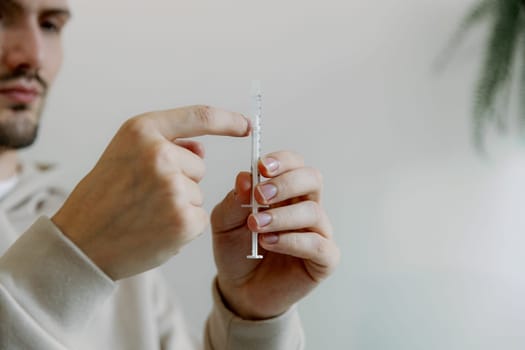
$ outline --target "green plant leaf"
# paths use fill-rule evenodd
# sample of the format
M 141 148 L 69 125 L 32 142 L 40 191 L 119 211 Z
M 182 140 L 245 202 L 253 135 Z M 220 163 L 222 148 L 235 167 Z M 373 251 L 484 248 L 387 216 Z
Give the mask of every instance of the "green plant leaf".
M 475 5 L 462 19 L 458 28 L 452 36 L 451 40 L 448 43 L 437 61 L 436 69 L 440 70 L 444 67 L 453 53 L 464 40 L 469 31 L 475 26 L 480 24 L 484 21 L 496 15 L 496 11 L 498 0 L 482 0 L 479 4 Z
M 517 41 L 519 36 L 522 12 L 521 6 L 521 0 L 497 0 L 492 31 L 487 44 L 481 75 L 476 89 L 474 110 L 475 126 L 475 140 L 478 147 L 482 147 L 484 140 L 484 135 L 487 122 L 495 120 L 500 129 L 504 129 L 507 123 L 507 117 L 506 108 L 509 102 L 511 74 Z

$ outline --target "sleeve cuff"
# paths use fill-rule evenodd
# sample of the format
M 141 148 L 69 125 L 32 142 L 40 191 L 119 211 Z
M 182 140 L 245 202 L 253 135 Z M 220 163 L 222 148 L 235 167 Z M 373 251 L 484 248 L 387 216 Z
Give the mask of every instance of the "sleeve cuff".
M 39 324 L 46 328 L 51 334 L 62 335 L 66 332 L 74 334 L 82 330 L 91 317 L 96 311 L 110 296 L 116 287 L 115 283 L 106 275 L 46 217 L 41 217 L 16 241 L 0 259 L 0 283 L 17 303 Z
M 215 280 L 212 288 L 214 306 L 208 320 L 206 328 L 206 341 L 210 349 L 276 350 L 280 349 L 292 350 L 304 348 L 304 335 L 299 316 L 295 306 L 291 308 L 285 313 L 274 318 L 260 321 L 255 321 L 245 320 L 232 313 L 223 302 Z

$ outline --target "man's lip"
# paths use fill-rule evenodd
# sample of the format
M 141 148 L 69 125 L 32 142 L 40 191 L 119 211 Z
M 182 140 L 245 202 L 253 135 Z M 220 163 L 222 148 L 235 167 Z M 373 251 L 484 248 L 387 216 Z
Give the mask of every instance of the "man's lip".
M 15 103 L 31 103 L 37 99 L 40 95 L 37 89 L 21 87 L 12 87 L 10 88 L 0 88 L 0 95 Z

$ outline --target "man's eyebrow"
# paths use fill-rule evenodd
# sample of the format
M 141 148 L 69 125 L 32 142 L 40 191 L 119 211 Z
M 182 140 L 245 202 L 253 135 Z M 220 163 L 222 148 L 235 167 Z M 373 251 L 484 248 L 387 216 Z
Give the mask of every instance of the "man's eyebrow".
M 0 0 L 0 9 L 4 8 L 3 9 L 8 12 L 20 13 L 27 10 L 21 3 L 16 0 Z M 69 19 L 72 15 L 70 10 L 66 7 L 51 7 L 45 8 L 40 12 L 45 15 L 49 16 L 50 15 L 57 15 L 65 17 Z
M 0 2 L 0 9 L 8 13 L 10 12 L 12 13 L 21 12 L 23 11 L 23 7 L 20 3 L 15 0 L 3 0 L 1 1 Z
M 66 8 L 47 8 L 42 11 L 42 15 L 47 16 L 59 16 L 66 17 L 66 19 L 70 19 L 72 16 L 72 14 L 70 10 Z

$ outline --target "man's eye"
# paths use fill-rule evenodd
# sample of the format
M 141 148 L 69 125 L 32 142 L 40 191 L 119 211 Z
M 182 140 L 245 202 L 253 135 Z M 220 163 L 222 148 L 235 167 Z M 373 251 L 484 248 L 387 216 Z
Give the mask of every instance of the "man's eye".
M 61 27 L 53 22 L 54 21 L 42 21 L 40 26 L 44 31 L 52 33 L 60 33 L 61 29 Z

